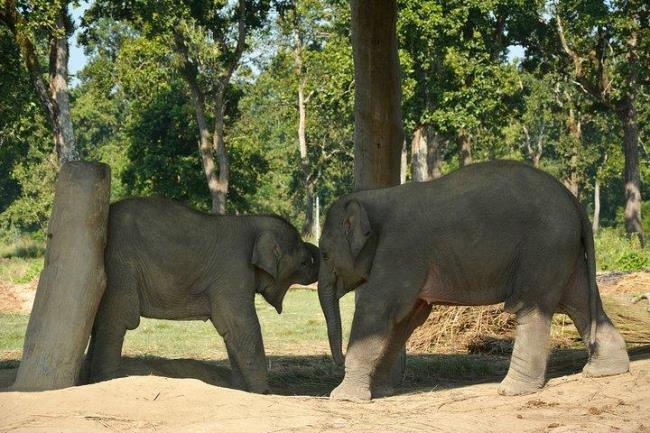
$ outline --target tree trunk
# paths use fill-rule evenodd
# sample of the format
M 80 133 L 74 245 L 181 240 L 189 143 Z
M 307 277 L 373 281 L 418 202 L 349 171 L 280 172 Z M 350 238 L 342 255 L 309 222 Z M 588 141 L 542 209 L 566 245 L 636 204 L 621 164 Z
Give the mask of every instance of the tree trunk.
M 407 152 L 407 143 L 405 138 L 402 145 L 401 155 L 400 172 L 400 184 L 404 184 L 406 182 L 408 169 Z
M 458 139 L 459 164 L 460 168 L 466 166 L 472 163 L 471 150 L 471 140 L 465 129 L 461 128 L 459 132 Z
M 411 157 L 412 177 L 412 181 L 417 182 L 422 182 L 428 180 L 428 168 L 427 153 L 428 149 L 427 138 L 427 128 L 424 126 L 419 126 L 414 130 L 411 146 Z
M 623 125 L 623 130 L 624 134 L 623 141 L 624 155 L 625 159 L 624 164 L 625 206 L 624 215 L 627 235 L 637 235 L 643 247 L 645 244 L 644 235 L 641 221 L 641 207 L 642 203 L 639 158 L 639 149 L 638 126 L 636 118 L 636 111 L 634 103 L 633 95 L 628 93 L 623 98 L 621 110 L 619 110 L 619 116 Z
M 205 113 L 205 98 L 203 93 L 199 87 L 197 77 L 198 72 L 195 64 L 191 62 L 189 53 L 181 30 L 174 30 L 174 39 L 176 50 L 180 55 L 182 62 L 181 72 L 190 90 L 190 95 L 195 111 L 199 133 L 198 147 L 203 169 L 207 182 L 212 204 L 211 209 L 211 213 L 218 213 L 221 201 L 219 180 L 217 176 L 212 143 L 215 139 L 212 135 L 209 130 Z
M 213 204 L 212 213 L 222 215 L 226 213 L 226 202 L 229 185 L 229 159 L 224 139 L 224 124 L 225 104 L 224 100 L 225 86 L 222 86 L 217 92 L 215 96 L 215 106 L 214 110 L 215 122 L 213 138 L 213 148 L 218 162 L 219 170 L 216 185 L 216 190 L 213 196 Z
M 441 153 L 442 139 L 437 133 L 431 131 L 429 127 L 427 142 L 428 149 L 427 150 L 428 179 L 435 179 L 442 176 L 442 157 Z
M 53 209 L 48 228 L 48 240 L 44 263 L 26 333 L 22 358 L 13 390 L 45 390 L 73 386 L 77 381 L 96 312 L 105 288 L 104 251 L 106 240 L 110 195 L 110 168 L 105 164 L 74 161 L 63 165 L 57 181 Z
M 75 144 L 69 105 L 69 94 L 67 86 L 68 72 L 68 48 L 67 37 L 71 25 L 67 13 L 67 3 L 63 4 L 57 15 L 54 27 L 54 33 L 50 34 L 49 57 L 49 92 L 43 79 L 42 70 L 35 45 L 30 38 L 30 34 L 26 29 L 27 25 L 18 11 L 15 0 L 9 0 L 5 2 L 2 19 L 13 34 L 29 73 L 32 84 L 51 128 L 54 140 L 54 152 L 59 166 L 64 162 L 77 159 L 78 155 Z
M 49 61 L 50 75 L 49 85 L 50 89 L 50 98 L 53 102 L 54 123 L 58 126 L 54 130 L 54 138 L 56 154 L 60 165 L 66 162 L 76 160 L 78 156 L 74 136 L 70 110 L 69 95 L 67 82 L 68 78 L 68 67 L 69 47 L 67 37 L 67 29 L 66 20 L 68 20 L 66 5 L 64 5 L 56 19 L 54 31 L 50 40 L 50 57 Z
M 397 185 L 400 181 L 400 171 L 401 149 L 404 140 L 401 119 L 399 60 L 397 51 L 396 20 L 397 7 L 395 0 L 351 0 L 352 20 L 352 38 L 355 75 L 355 97 L 354 112 L 355 122 L 354 141 L 355 145 L 354 182 L 354 190 L 362 190 Z
M 594 209 L 592 226 L 592 230 L 595 236 L 599 229 L 599 223 L 601 206 L 600 197 L 600 181 L 597 176 L 595 180 L 594 193 Z
M 567 125 L 572 144 L 569 171 L 568 175 L 564 178 L 563 183 L 576 198 L 579 198 L 580 188 L 580 177 L 578 172 L 579 152 L 579 148 L 581 144 L 582 136 L 581 121 L 576 116 L 573 108 L 569 108 L 569 117 L 567 121 Z
M 305 221 L 302 230 L 302 235 L 314 239 L 316 231 L 314 213 L 314 185 L 311 181 L 311 173 L 307 149 L 306 134 L 306 113 L 304 89 L 306 83 L 301 79 L 298 88 L 298 101 L 299 115 L 298 136 L 301 168 L 304 176 L 303 180 L 305 188 Z
M 356 191 L 392 186 L 400 183 L 401 156 L 404 139 L 401 117 L 399 62 L 397 49 L 396 20 L 397 9 L 396 0 L 351 0 L 352 42 L 355 74 L 354 131 L 354 187 Z M 392 380 L 394 384 L 400 383 L 403 377 L 406 361 L 406 353 L 404 348 L 392 373 Z
M 299 112 L 298 137 L 301 171 L 303 175 L 303 184 L 305 192 L 305 220 L 302 229 L 302 236 L 307 238 L 316 239 L 317 228 L 314 213 L 315 201 L 314 197 L 315 193 L 315 182 L 312 178 L 307 146 L 306 133 L 306 107 L 307 99 L 305 95 L 306 79 L 304 75 L 304 67 L 302 46 L 302 42 L 297 12 L 294 8 L 293 13 L 293 35 L 294 43 L 293 52 L 294 56 L 295 70 L 298 80 L 298 108 Z

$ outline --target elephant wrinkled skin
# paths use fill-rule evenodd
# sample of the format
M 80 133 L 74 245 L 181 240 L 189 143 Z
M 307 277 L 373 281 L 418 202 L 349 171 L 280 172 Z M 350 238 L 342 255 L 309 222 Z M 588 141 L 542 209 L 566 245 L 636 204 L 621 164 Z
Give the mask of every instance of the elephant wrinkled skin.
M 317 279 L 319 254 L 316 246 L 304 242 L 291 224 L 277 216 L 218 216 L 201 213 L 170 200 L 153 198 L 133 198 L 111 204 L 105 261 L 107 276 L 107 286 L 94 323 L 87 361 L 92 382 L 117 376 L 125 332 L 139 326 L 140 316 L 160 319 L 183 320 L 211 320 L 218 332 L 224 339 L 233 373 L 233 382 L 236 387 L 259 393 L 269 393 L 266 362 L 261 332 L 254 304 L 255 293 L 260 293 L 280 314 L 283 299 L 289 286 L 294 283 L 311 284 Z
M 588 347 L 590 358 L 583 371 L 585 375 L 600 376 L 628 372 L 629 361 L 624 342 L 603 310 L 595 279 L 595 263 L 592 229 L 587 217 L 577 200 L 552 176 L 524 164 L 510 161 L 496 161 L 471 165 L 437 180 L 353 193 L 337 199 L 329 209 L 320 243 L 319 298 L 326 318 L 333 359 L 338 363 L 345 363 L 345 380 L 330 394 L 335 399 L 366 399 L 389 392 L 384 388 L 393 363 L 413 330 L 424 322 L 434 304 L 453 305 L 485 305 L 505 302 L 505 309 L 517 316 L 516 338 L 509 371 L 499 388 L 500 394 L 513 395 L 535 392 L 544 385 L 550 324 L 553 312 L 564 312 L 570 316 Z M 357 292 L 352 328 L 346 358 L 342 354 L 339 298 L 355 288 Z

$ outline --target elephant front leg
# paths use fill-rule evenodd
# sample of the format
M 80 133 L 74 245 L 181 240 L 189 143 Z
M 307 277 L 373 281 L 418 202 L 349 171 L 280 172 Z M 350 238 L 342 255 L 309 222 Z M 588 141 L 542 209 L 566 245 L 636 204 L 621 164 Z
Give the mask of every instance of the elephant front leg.
M 362 296 L 358 296 L 355 310 L 349 344 L 345 360 L 345 375 L 341 384 L 330 393 L 331 398 L 341 400 L 370 400 L 372 380 L 374 374 L 387 349 L 392 326 L 391 319 L 387 306 L 377 306 L 364 300 Z
M 231 384 L 235 389 L 244 390 L 244 392 L 247 388 L 245 380 L 243 375 L 238 365 L 237 365 L 235 353 L 230 344 L 226 343 L 226 346 L 230 364 L 231 368 Z
M 233 372 L 233 386 L 242 387 L 251 392 L 265 394 L 270 393 L 267 376 L 267 368 L 261 330 L 252 299 L 246 308 L 229 306 L 231 300 L 221 299 L 213 303 L 212 312 L 212 321 L 220 335 L 224 338 Z
M 519 395 L 537 392 L 544 384 L 548 352 L 547 343 L 549 337 L 552 314 L 535 309 L 528 312 L 518 314 L 514 348 L 508 373 L 499 386 L 498 391 L 500 395 Z
M 393 327 L 386 350 L 380 362 L 374 377 L 372 389 L 372 398 L 392 395 L 394 391 L 394 387 L 401 383 L 405 369 L 406 358 L 405 345 L 414 330 L 425 322 L 431 311 L 432 305 L 422 299 L 418 298 L 409 314 Z

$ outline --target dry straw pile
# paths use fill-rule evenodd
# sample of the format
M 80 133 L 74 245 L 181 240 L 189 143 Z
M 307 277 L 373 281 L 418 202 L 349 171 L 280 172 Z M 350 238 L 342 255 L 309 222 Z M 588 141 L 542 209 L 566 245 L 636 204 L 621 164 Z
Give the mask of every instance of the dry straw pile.
M 512 350 L 512 344 L 516 322 L 514 315 L 504 312 L 502 305 L 476 307 L 460 306 L 435 306 L 427 321 L 413 333 L 407 345 L 408 350 L 412 352 L 509 354 Z M 599 278 L 604 307 L 608 314 L 630 346 L 650 345 L 650 313 L 643 303 L 634 303 L 636 293 L 643 289 L 650 292 L 650 286 L 646 286 L 650 276 L 647 271 L 629 274 L 604 275 Z M 584 347 L 571 320 L 566 315 L 555 315 L 552 328 L 550 343 L 553 348 L 563 348 Z

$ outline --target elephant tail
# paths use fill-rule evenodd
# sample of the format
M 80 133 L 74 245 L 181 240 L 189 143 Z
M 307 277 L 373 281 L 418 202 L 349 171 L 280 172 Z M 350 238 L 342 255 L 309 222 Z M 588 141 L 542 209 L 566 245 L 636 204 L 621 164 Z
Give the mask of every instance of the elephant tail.
M 596 347 L 597 315 L 598 317 L 597 306 L 598 297 L 599 297 L 596 278 L 596 266 L 595 257 L 594 236 L 591 224 L 587 215 L 583 208 L 578 204 L 578 208 L 581 216 L 582 225 L 581 232 L 582 241 L 585 252 L 585 257 L 587 268 L 589 291 L 590 329 L 590 337 L 588 342 L 590 354 L 595 353 Z

